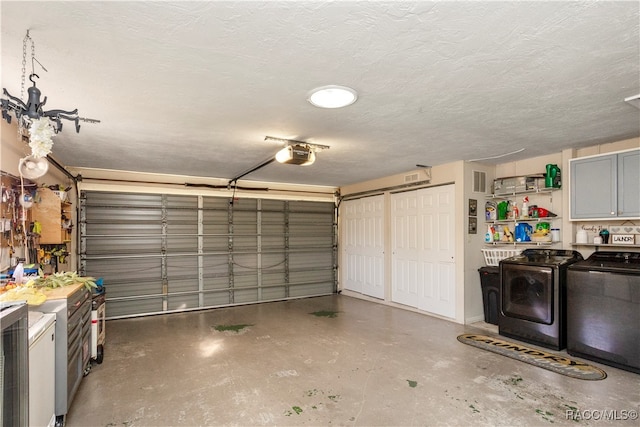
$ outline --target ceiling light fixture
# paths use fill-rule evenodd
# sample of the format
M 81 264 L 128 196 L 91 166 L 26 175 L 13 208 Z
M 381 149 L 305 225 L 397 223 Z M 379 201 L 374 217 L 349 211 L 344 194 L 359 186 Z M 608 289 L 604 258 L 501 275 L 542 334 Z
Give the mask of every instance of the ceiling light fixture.
M 311 91 L 307 99 L 312 105 L 322 108 L 341 108 L 353 104 L 358 98 L 357 93 L 355 90 L 348 87 L 335 85 L 329 85 L 327 86 L 319 87 Z
M 315 162 L 316 156 L 315 151 L 320 150 L 329 149 L 330 147 L 326 145 L 316 144 L 300 141 L 266 136 L 264 141 L 276 142 L 284 144 L 286 146 L 275 155 L 275 160 L 281 163 L 288 164 L 293 164 L 305 166 L 313 164 Z
M 8 113 L 13 112 L 18 122 L 18 128 L 19 136 L 28 134 L 33 156 L 37 158 L 46 156 L 50 153 L 53 144 L 52 137 L 63 129 L 61 119 L 69 120 L 75 122 L 76 133 L 80 130 L 79 120 L 91 123 L 99 123 L 99 120 L 83 118 L 78 116 L 77 109 L 68 111 L 64 110 L 54 110 L 44 111 L 43 107 L 46 103 L 47 96 L 41 102 L 41 92 L 36 86 L 35 78 L 39 78 L 34 69 L 36 61 L 43 70 L 47 71 L 35 57 L 35 46 L 28 29 L 23 41 L 21 99 L 24 95 L 27 55 L 27 41 L 31 41 L 31 73 L 28 79 L 34 84 L 27 89 L 28 100 L 24 102 L 19 98 L 13 96 L 3 87 L 3 93 L 7 98 L 1 98 L 0 103 L 2 111 L 2 118 L 11 124 L 12 116 Z

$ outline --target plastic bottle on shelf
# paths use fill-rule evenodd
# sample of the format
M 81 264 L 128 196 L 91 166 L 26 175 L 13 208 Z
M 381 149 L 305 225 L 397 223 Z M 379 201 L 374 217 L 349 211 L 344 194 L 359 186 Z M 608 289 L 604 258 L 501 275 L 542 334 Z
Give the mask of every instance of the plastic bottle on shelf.
M 509 229 L 508 226 L 504 226 L 503 229 L 503 234 L 505 238 L 505 241 L 510 242 L 514 242 L 514 238 L 512 233 Z
M 485 241 L 486 243 L 490 243 L 494 241 L 494 231 L 492 226 L 490 225 L 488 225 L 488 227 L 487 231 L 485 235 Z
M 522 209 L 521 218 L 523 218 L 525 219 L 529 217 L 529 212 L 528 207 L 529 199 L 526 195 L 524 198 L 523 196 Z
M 494 242 L 498 242 L 501 241 L 501 234 L 500 232 L 501 226 L 497 225 L 492 228 L 493 232 L 493 240 Z
M 513 219 L 516 220 L 520 218 L 520 214 L 519 209 L 517 203 L 514 203 L 512 210 Z

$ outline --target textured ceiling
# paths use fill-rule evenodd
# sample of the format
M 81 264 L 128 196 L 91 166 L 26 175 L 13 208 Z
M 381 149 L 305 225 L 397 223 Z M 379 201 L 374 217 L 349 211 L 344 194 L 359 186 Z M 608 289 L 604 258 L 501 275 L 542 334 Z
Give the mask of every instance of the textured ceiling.
M 510 2 L 346 1 L 84 2 L 0 2 L 2 30 L 2 87 L 20 97 L 22 42 L 28 28 L 35 43 L 36 58 L 49 72 L 36 65 L 39 87 L 48 98 L 47 109 L 78 109 L 81 116 L 102 120 L 100 124 L 84 123 L 78 135 L 70 122 L 55 139 L 53 154 L 63 165 L 232 179 L 274 155 L 281 146 L 263 141 L 266 135 L 328 145 L 332 148 L 319 152 L 315 165 L 304 167 L 273 163 L 246 176 L 250 180 L 339 186 L 416 169 L 415 164 L 431 165 L 495 156 L 524 148 L 522 152 L 496 160 L 504 162 L 639 136 L 640 111 L 622 100 L 640 92 L 640 2 Z M 310 89 L 329 84 L 347 85 L 359 91 L 359 101 L 344 109 L 324 110 L 311 106 L 305 99 Z

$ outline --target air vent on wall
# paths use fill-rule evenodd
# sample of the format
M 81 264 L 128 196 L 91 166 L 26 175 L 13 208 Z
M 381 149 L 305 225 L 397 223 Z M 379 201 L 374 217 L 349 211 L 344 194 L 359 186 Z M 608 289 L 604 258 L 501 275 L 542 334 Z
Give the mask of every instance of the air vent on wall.
M 404 183 L 410 183 L 415 182 L 419 180 L 419 174 L 417 173 L 412 173 L 414 174 L 405 175 L 404 178 Z
M 481 171 L 475 171 L 474 169 L 473 174 L 473 192 L 481 193 L 485 193 L 486 191 L 486 173 Z

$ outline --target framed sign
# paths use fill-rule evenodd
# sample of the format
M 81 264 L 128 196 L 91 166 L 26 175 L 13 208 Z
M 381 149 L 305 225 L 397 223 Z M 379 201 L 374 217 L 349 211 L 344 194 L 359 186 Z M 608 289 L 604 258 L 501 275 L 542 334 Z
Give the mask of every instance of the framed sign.
M 469 217 L 468 234 L 477 234 L 477 218 L 475 217 Z
M 475 199 L 469 199 L 469 209 L 468 207 L 469 212 L 468 215 L 471 216 L 476 217 L 477 215 L 477 200 Z
M 611 243 L 617 245 L 634 245 L 635 243 L 635 236 L 632 234 L 612 234 L 611 237 Z

